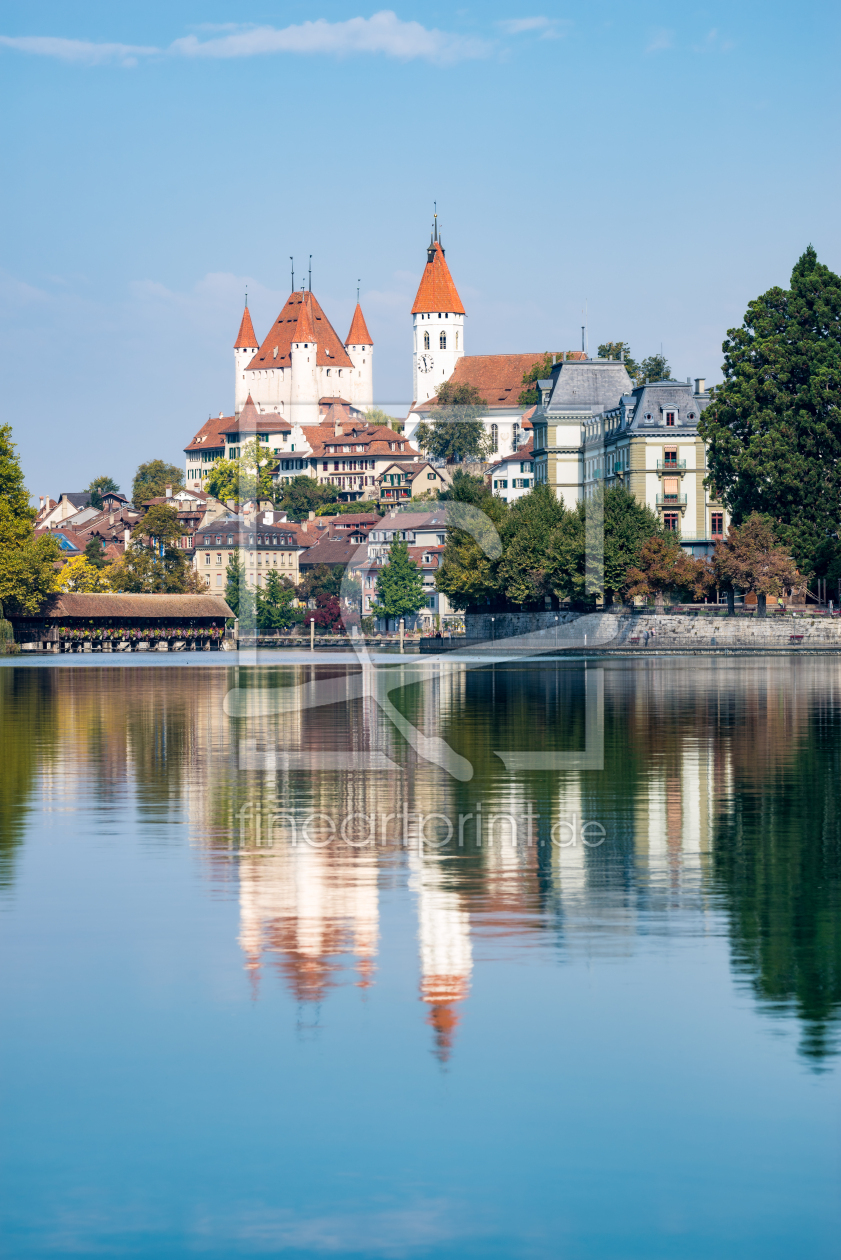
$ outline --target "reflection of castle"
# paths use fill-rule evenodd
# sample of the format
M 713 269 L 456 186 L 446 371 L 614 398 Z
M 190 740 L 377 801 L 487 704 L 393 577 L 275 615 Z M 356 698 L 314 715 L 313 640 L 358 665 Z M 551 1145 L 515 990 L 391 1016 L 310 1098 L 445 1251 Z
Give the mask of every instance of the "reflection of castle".
M 416 852 L 410 854 L 411 886 L 417 893 L 422 1000 L 430 1006 L 428 1021 L 434 1031 L 436 1057 L 445 1063 L 452 1049 L 454 1032 L 459 1022 L 458 1004 L 467 997 L 472 966 L 472 950 L 470 936 L 470 919 L 459 892 L 448 885 L 442 859 L 437 855 L 419 857 Z

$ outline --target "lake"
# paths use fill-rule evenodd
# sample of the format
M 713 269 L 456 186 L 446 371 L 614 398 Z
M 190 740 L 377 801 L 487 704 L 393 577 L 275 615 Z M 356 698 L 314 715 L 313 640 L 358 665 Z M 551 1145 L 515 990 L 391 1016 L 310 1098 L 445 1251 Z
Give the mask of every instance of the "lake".
M 829 657 L 478 661 L 394 658 L 377 669 L 337 655 L 310 662 L 265 653 L 251 665 L 200 653 L 153 659 L 6 660 L 0 667 L 0 893 L 2 1052 L 0 1239 L 7 1256 L 566 1257 L 583 1260 L 833 1257 L 839 1238 L 839 1012 L 841 1008 L 841 662 Z

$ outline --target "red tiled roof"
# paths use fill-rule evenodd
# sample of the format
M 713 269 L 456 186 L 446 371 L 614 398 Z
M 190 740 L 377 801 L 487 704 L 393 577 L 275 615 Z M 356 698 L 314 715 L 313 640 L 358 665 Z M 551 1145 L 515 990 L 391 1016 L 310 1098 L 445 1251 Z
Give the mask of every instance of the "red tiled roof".
M 184 449 L 185 451 L 220 447 L 224 448 L 224 434 L 236 426 L 236 417 L 232 416 L 211 417 L 199 431 L 196 436 Z
M 245 348 L 255 348 L 259 346 L 259 342 L 255 335 L 249 310 L 246 304 L 244 311 L 238 335 L 234 345 L 234 349 Z
M 435 241 L 429 248 L 430 256 L 424 270 L 412 309 L 412 314 L 433 312 L 465 314 L 465 312 L 444 256 L 444 252 L 440 242 Z
M 331 457 L 344 455 L 363 454 L 369 457 L 373 455 L 390 454 L 409 461 L 419 453 L 404 437 L 385 426 L 368 426 L 358 422 L 348 421 L 340 425 L 342 432 L 336 435 L 333 423 L 306 427 L 306 437 L 312 449 L 312 458 L 321 458 L 327 456 L 327 446 L 363 446 L 364 450 L 358 453 L 353 450 L 330 452 Z M 390 450 L 390 444 L 397 444 L 397 450 Z M 402 451 L 398 448 L 401 442 L 405 445 Z
M 528 442 L 522 446 L 516 451 L 504 456 L 493 462 L 490 466 L 491 470 L 495 469 L 504 464 L 528 460 L 533 459 L 533 438 L 529 438 Z
M 345 342 L 346 346 L 350 344 L 369 345 L 373 346 L 373 342 L 366 325 L 359 303 L 357 303 L 353 316 L 351 327 Z
M 352 368 L 352 363 L 342 343 L 313 294 L 306 291 L 295 291 L 290 296 L 254 358 L 248 364 L 248 370 L 287 367 L 291 365 L 291 346 L 294 341 L 313 342 L 317 345 L 317 366 L 334 366 Z
M 535 363 L 543 359 L 544 353 L 528 353 L 524 354 L 508 354 L 465 356 L 458 360 L 449 382 L 455 384 L 469 384 L 475 386 L 488 405 L 489 410 L 506 407 L 516 407 L 517 399 L 523 388 L 522 379 Z M 428 402 L 417 404 L 413 410 L 424 411 L 437 404 L 437 398 L 432 398 Z M 531 408 L 526 414 L 533 414 Z

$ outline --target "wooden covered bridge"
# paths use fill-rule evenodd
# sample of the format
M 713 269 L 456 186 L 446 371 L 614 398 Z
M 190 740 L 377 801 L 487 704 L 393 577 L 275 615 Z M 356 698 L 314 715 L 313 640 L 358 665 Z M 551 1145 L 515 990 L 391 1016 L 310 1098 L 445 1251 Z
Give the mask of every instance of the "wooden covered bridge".
M 10 617 L 16 641 L 23 650 L 51 651 L 57 653 L 90 651 L 217 650 L 233 640 L 233 630 L 226 631 L 226 623 L 235 615 L 222 597 L 211 594 L 186 595 L 148 594 L 105 594 L 61 593 L 51 597 L 37 615 Z

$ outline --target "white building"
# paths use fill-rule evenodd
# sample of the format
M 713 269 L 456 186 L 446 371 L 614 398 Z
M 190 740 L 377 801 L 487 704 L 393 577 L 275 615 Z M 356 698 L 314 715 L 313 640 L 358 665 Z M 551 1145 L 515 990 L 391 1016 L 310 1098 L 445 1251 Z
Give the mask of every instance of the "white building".
M 343 344 L 312 292 L 304 289 L 292 293 L 261 344 L 257 340 L 249 310 L 246 305 L 234 348 L 235 368 L 235 414 L 240 414 L 250 394 L 258 411 L 280 414 L 293 426 L 319 423 L 319 401 L 325 398 L 341 399 L 364 410 L 373 406 L 373 344 L 360 307 L 357 302 L 348 336 Z
M 465 311 L 449 271 L 442 243 L 438 238 L 437 215 L 427 254 L 427 262 L 412 309 L 414 333 L 413 348 L 413 389 L 416 402 L 424 403 L 434 397 L 440 384 L 451 377 L 458 361 L 464 354 L 464 325 Z

